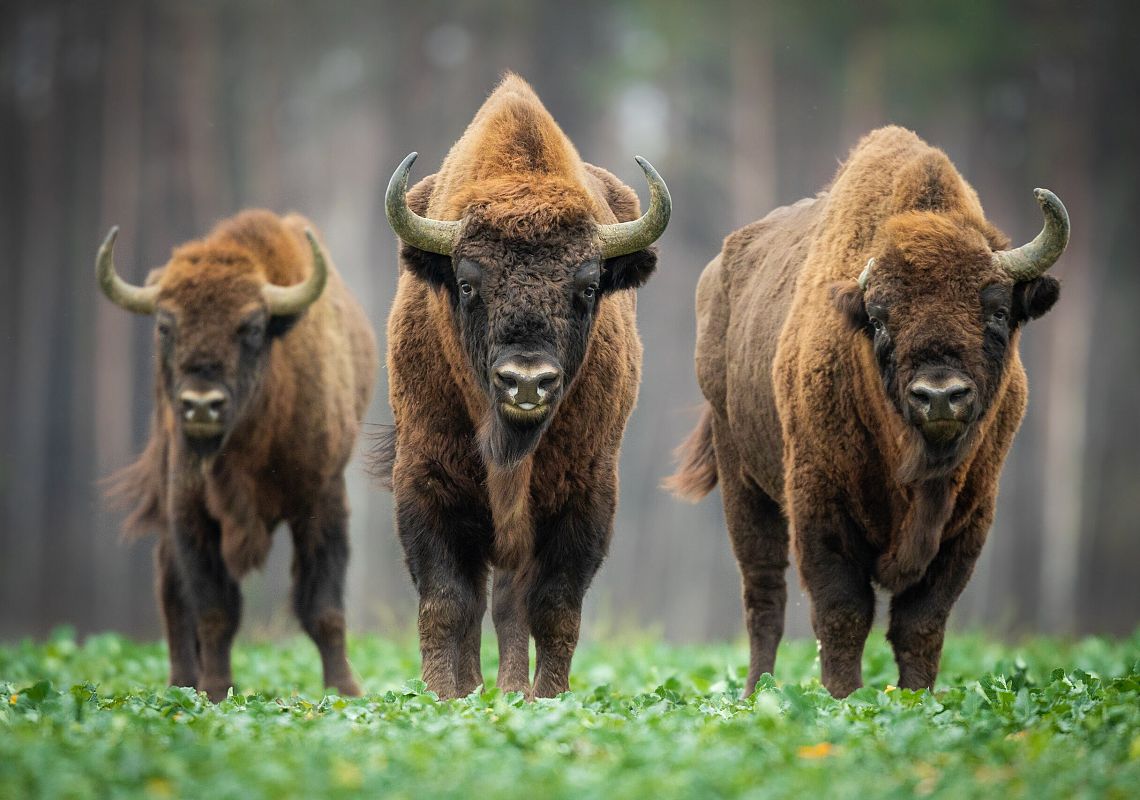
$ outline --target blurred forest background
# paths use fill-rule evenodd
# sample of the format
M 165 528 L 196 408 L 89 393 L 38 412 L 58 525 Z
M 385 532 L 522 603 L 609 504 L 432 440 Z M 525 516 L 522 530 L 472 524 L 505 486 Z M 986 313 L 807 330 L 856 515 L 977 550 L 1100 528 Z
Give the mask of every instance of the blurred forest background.
M 1135 420 L 1140 382 L 1140 275 L 1135 266 L 1140 167 L 1140 15 L 1134 2 L 869 1 L 860 3 L 630 0 L 421 2 L 110 2 L 8 0 L 0 33 L 0 388 L 0 638 L 40 634 L 60 624 L 157 636 L 150 542 L 122 543 L 97 481 L 131 460 L 143 445 L 152 401 L 152 320 L 130 316 L 101 297 L 92 274 L 95 249 L 112 223 L 122 226 L 116 257 L 123 275 L 138 282 L 176 246 L 245 206 L 303 210 L 322 229 L 333 257 L 381 334 L 397 280 L 393 241 L 381 204 L 388 177 L 405 153 L 418 149 L 417 179 L 434 170 L 505 69 L 526 76 L 586 159 L 613 171 L 646 197 L 634 154 L 647 156 L 670 184 L 675 204 L 656 276 L 640 293 L 640 326 L 646 353 L 641 399 L 625 437 L 620 510 L 611 554 L 589 594 L 585 635 L 647 627 L 678 641 L 741 636 L 739 585 L 716 494 L 698 506 L 680 505 L 656 487 L 671 465 L 671 451 L 695 419 L 693 291 L 700 271 L 730 230 L 822 188 L 860 135 L 888 121 L 906 125 L 946 151 L 977 189 L 991 219 L 1021 244 L 1042 226 L 1032 188 L 1046 185 L 1064 198 L 1073 219 L 1072 244 L 1055 271 L 1064 284 L 1061 302 L 1022 339 L 1031 388 L 1030 410 L 1006 467 L 998 516 L 978 569 L 955 613 L 956 623 L 1004 632 L 1126 632 L 1140 622 L 1140 427 Z M 412 629 L 415 599 L 392 528 L 390 495 L 372 488 L 358 463 L 350 467 L 353 557 L 349 581 L 351 627 L 388 631 Z M 289 538 L 279 535 L 266 572 L 247 581 L 246 633 L 291 631 L 288 610 Z M 789 635 L 810 635 L 806 604 L 790 571 Z M 390 421 L 383 374 L 368 421 Z

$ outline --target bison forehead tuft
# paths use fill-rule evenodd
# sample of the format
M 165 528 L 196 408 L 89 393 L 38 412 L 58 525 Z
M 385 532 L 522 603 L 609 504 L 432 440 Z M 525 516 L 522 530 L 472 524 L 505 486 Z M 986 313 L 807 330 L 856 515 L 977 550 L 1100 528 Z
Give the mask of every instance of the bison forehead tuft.
M 999 277 L 992 265 L 991 250 L 985 234 L 968 216 L 956 213 L 908 212 L 891 217 L 883 227 L 890 254 L 896 257 L 885 259 L 881 266 L 876 262 L 876 272 L 893 271 L 890 265 L 905 266 L 896 277 L 904 280 L 908 278 L 924 282 L 957 279 L 965 277 Z
M 226 313 L 230 309 L 247 307 L 250 303 L 259 302 L 262 283 L 252 273 L 238 273 L 228 270 L 201 270 L 196 273 L 177 273 L 164 277 L 160 284 L 160 302 L 164 301 L 181 308 L 208 311 L 211 317 Z
M 562 177 L 529 175 L 502 177 L 478 182 L 462 189 L 454 199 L 455 204 L 465 210 L 467 232 L 481 231 L 485 234 L 495 233 L 501 238 L 525 241 L 538 241 L 563 232 L 576 232 L 591 227 L 598 215 L 594 200 L 582 186 Z

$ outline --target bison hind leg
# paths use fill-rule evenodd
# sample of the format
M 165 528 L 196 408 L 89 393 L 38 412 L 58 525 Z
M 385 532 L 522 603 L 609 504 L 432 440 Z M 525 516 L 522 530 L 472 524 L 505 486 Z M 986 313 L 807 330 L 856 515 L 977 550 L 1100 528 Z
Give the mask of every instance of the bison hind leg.
M 745 623 L 749 639 L 750 663 L 743 696 L 751 696 L 760 677 L 774 670 L 777 649 L 783 634 L 787 593 L 786 581 L 789 547 L 788 524 L 777 502 L 745 476 L 737 451 L 729 435 L 720 435 L 717 430 L 716 443 L 717 465 L 728 531 L 741 574 Z

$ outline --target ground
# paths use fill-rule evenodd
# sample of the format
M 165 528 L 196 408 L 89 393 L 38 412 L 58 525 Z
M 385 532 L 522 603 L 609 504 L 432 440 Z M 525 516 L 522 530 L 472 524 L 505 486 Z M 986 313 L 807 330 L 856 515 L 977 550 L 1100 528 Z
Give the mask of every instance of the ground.
M 64 630 L 45 642 L 0 647 L 0 798 L 108 796 L 246 798 L 387 796 L 487 798 L 526 797 L 880 797 L 1136 797 L 1140 789 L 1140 632 L 1125 640 L 1030 640 L 1007 646 L 974 634 L 949 640 L 937 691 L 912 693 L 890 686 L 897 674 L 882 635 L 872 637 L 864 662 L 868 687 L 839 702 L 820 687 L 814 642 L 788 642 L 780 649 L 775 680 L 765 679 L 752 699 L 738 699 L 747 664 L 744 644 L 674 647 L 653 640 L 619 639 L 583 645 L 576 659 L 572 694 L 531 704 L 493 690 L 441 704 L 419 683 L 415 640 L 362 637 L 351 641 L 351 659 L 370 695 L 351 701 L 322 693 L 316 649 L 305 639 L 239 645 L 234 659 L 239 691 L 216 707 L 189 689 L 166 688 L 164 647 L 103 634 L 79 643 Z M 493 641 L 485 643 L 485 674 L 494 681 Z

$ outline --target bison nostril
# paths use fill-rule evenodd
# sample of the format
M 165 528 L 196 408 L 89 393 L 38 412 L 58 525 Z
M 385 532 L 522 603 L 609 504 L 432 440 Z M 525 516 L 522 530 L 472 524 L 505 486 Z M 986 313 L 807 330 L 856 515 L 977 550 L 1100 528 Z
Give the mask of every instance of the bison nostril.
M 948 399 L 952 406 L 961 405 L 966 403 L 970 396 L 970 391 L 967 389 L 962 389 L 951 392 Z
M 915 387 L 910 390 L 910 397 L 913 402 L 923 405 L 929 405 L 931 398 L 930 392 L 926 389 L 922 387 Z
M 556 390 L 561 382 L 561 376 L 557 374 L 553 374 L 541 378 L 538 383 L 538 392 L 541 397 Z
M 179 396 L 179 403 L 183 417 L 186 421 L 199 422 L 209 421 L 214 422 L 219 421 L 227 403 L 227 399 L 221 391 L 215 390 L 200 392 L 188 389 Z
M 501 388 L 512 394 L 517 393 L 518 389 L 517 375 L 513 372 L 501 371 L 495 371 L 494 376 L 495 383 Z

